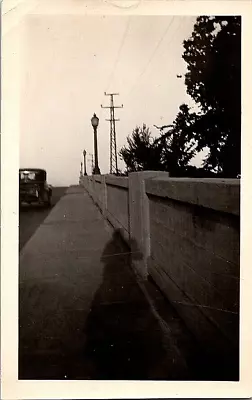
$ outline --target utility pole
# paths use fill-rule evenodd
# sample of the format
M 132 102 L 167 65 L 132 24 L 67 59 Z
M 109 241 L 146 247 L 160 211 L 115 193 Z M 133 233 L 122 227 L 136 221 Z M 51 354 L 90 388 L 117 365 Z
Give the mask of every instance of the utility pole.
M 108 93 L 104 92 L 105 96 L 110 96 L 110 105 L 109 107 L 105 107 L 101 105 L 101 108 L 105 108 L 110 109 L 110 119 L 105 120 L 110 122 L 110 174 L 114 173 L 118 174 L 117 154 L 116 133 L 115 125 L 115 121 L 119 121 L 119 119 L 115 119 L 115 115 L 114 110 L 116 108 L 123 108 L 123 105 L 119 106 L 114 106 L 114 97 L 115 95 L 119 95 L 119 93 Z

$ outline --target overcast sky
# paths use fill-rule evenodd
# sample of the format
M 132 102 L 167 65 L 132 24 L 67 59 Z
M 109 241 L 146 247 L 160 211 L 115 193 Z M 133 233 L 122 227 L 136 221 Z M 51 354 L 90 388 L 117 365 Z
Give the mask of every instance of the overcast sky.
M 93 153 L 93 132 L 90 120 L 94 112 L 99 116 L 100 122 L 98 130 L 99 164 L 102 173 L 109 173 L 109 122 L 104 120 L 109 117 L 109 110 L 102 110 L 100 105 L 109 106 L 109 97 L 104 96 L 104 91 L 121 93 L 114 99 L 117 105 L 123 104 L 125 108 L 116 110 L 116 117 L 121 119 L 116 125 L 118 150 L 125 144 L 127 135 L 138 125 L 146 124 L 156 136 L 158 133 L 153 124 L 171 124 L 177 114 L 179 105 L 185 102 L 192 105 L 183 80 L 177 78 L 177 74 L 185 74 L 186 66 L 182 58 L 183 48 L 182 42 L 191 35 L 196 17 L 150 16 L 125 16 L 43 15 L 38 13 L 24 16 L 20 22 L 21 60 L 21 80 L 20 167 L 40 167 L 48 170 L 48 181 L 54 185 L 62 185 L 75 184 L 78 180 L 83 148 L 89 153 Z M 119 161 L 119 167 L 124 169 L 124 163 Z M 88 173 L 92 164 L 88 161 Z

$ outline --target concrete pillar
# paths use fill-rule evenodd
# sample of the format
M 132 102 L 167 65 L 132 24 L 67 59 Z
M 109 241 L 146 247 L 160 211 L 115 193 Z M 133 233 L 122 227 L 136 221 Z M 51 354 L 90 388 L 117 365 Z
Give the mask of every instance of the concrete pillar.
M 142 279 L 147 279 L 148 274 L 147 262 L 150 255 L 150 235 L 149 212 L 149 205 L 148 198 L 145 191 L 145 181 L 146 179 L 169 176 L 169 172 L 155 171 L 145 171 L 141 172 L 129 173 L 129 207 L 130 229 L 130 244 L 132 253 L 133 265 L 138 276 Z M 134 257 L 134 253 L 138 255 L 140 251 L 141 257 Z

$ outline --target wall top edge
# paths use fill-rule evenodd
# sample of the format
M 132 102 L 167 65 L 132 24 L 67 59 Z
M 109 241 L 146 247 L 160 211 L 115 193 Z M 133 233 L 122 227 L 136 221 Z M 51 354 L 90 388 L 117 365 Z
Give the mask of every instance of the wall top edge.
M 128 189 L 128 177 L 119 177 L 110 175 L 106 175 L 105 178 L 105 180 L 106 184 L 115 186 L 122 187 Z
M 161 177 L 159 178 L 145 179 L 145 186 L 147 195 L 150 195 L 162 198 L 166 198 L 178 201 L 200 206 L 222 212 L 233 214 L 239 216 L 240 214 L 240 179 L 201 178 L 165 178 Z
M 160 180 L 175 182 L 184 182 L 188 183 L 189 180 L 189 182 L 202 183 L 216 183 L 221 184 L 238 185 L 239 187 L 240 183 L 240 179 L 230 178 L 200 178 L 180 177 L 175 177 L 159 176 L 156 178 L 153 179 Z

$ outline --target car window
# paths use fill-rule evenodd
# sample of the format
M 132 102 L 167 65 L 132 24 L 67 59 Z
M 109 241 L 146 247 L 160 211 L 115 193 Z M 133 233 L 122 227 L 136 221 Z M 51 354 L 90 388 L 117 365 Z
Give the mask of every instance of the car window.
M 36 179 L 36 175 L 35 172 L 21 172 L 20 175 L 20 179 L 23 180 L 34 180 Z

